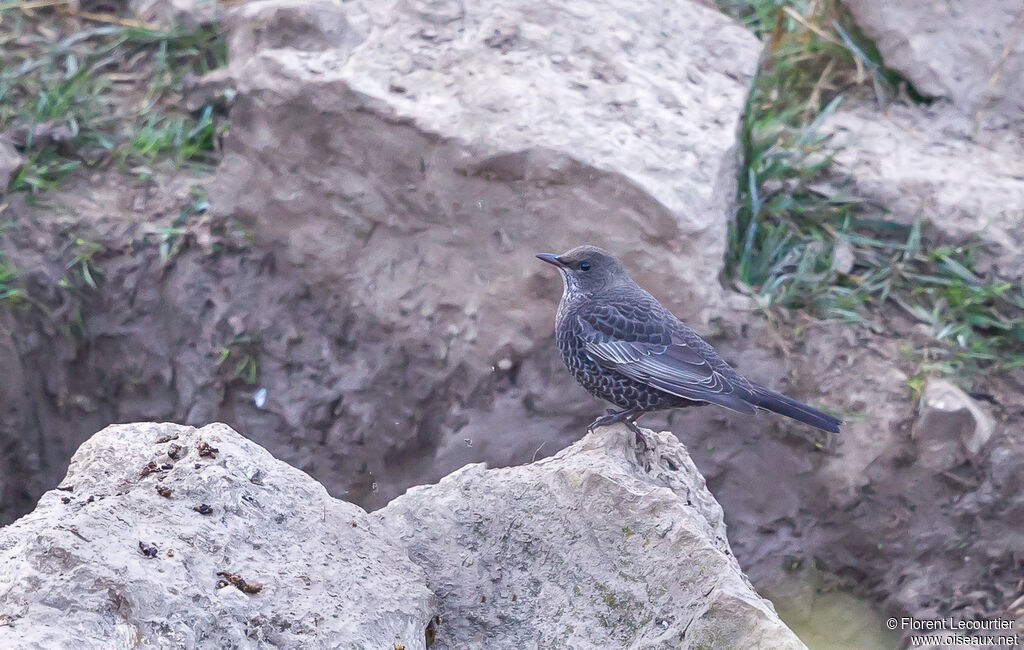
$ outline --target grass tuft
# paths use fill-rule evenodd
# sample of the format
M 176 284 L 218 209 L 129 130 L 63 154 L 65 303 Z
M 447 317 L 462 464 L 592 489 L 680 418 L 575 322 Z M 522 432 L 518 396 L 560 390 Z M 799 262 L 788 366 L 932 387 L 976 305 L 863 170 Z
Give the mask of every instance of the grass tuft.
M 720 6 L 756 31 L 766 43 L 766 56 L 750 94 L 742 126 L 738 208 L 729 233 L 725 277 L 764 306 L 805 310 L 820 318 L 860 323 L 882 331 L 887 314 L 895 308 L 923 326 L 930 342 L 919 348 L 919 362 L 929 369 L 949 373 L 968 373 L 1024 365 L 1024 285 L 980 276 L 974 263 L 977 244 L 955 247 L 936 245 L 922 238 L 920 224 L 903 225 L 870 217 L 864 200 L 839 191 L 831 175 L 835 149 L 819 126 L 853 94 L 885 103 L 896 93 L 912 101 L 920 100 L 912 88 L 883 66 L 876 48 L 860 34 L 835 1 L 721 0 Z
M 117 23 L 96 25 L 82 20 L 61 4 L 34 9 L 22 4 L 0 4 L 0 132 L 24 153 L 26 161 L 10 181 L 9 190 L 36 193 L 56 188 L 72 172 L 84 166 L 93 167 L 112 162 L 130 167 L 151 164 L 163 158 L 176 165 L 212 163 L 218 128 L 223 128 L 209 105 L 193 113 L 182 109 L 181 86 L 185 74 L 200 74 L 226 63 L 226 46 L 217 29 L 208 26 L 189 33 L 181 30 L 161 31 Z
M 0 304 L 9 304 L 14 302 L 23 297 L 22 291 L 14 286 L 14 282 L 17 278 L 17 273 L 16 269 L 0 257 Z
M 227 382 L 240 381 L 243 385 L 256 386 L 259 375 L 259 337 L 243 334 L 234 337 L 227 345 L 222 348 L 216 363 L 217 368 L 222 370 L 222 374 Z

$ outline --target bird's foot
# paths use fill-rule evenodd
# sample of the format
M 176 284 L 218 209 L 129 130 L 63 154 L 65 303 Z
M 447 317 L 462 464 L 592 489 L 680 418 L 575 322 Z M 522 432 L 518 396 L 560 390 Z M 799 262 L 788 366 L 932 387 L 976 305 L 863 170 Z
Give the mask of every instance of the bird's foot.
M 594 420 L 587 428 L 588 433 L 593 432 L 596 428 L 618 423 L 622 423 L 633 432 L 638 448 L 645 451 L 650 447 L 643 432 L 634 420 L 643 414 L 631 409 L 626 409 L 618 411 L 612 409 L 608 409 L 605 415 Z
M 627 419 L 633 414 L 629 409 L 618 411 L 612 409 L 608 409 L 605 415 L 597 418 L 587 427 L 588 434 L 601 427 L 607 426 L 621 422 L 625 422 L 631 429 L 635 429 L 635 425 Z
M 645 471 L 649 472 L 651 467 L 650 463 L 651 453 L 654 447 L 644 432 L 634 421 L 645 413 L 644 412 L 630 409 L 619 411 L 609 409 L 604 416 L 598 418 L 588 426 L 588 432 L 593 432 L 596 428 L 622 422 L 632 433 L 632 439 L 629 444 L 634 450 L 637 462 Z

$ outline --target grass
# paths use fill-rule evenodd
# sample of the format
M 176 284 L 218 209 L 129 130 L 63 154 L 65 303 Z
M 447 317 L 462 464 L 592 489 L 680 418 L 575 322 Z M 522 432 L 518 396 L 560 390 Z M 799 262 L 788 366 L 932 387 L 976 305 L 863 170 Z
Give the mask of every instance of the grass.
M 929 370 L 965 374 L 1024 365 L 1024 285 L 980 276 L 974 263 L 977 243 L 951 248 L 922 239 L 920 224 L 903 225 L 872 217 L 863 200 L 845 194 L 829 180 L 835 149 L 820 130 L 821 123 L 852 94 L 885 102 L 896 92 L 913 101 L 921 99 L 882 63 L 872 44 L 864 39 L 832 0 L 809 2 L 769 0 L 720 0 L 722 8 L 750 26 L 767 42 L 767 55 L 750 94 L 741 131 L 742 154 L 737 212 L 729 234 L 725 278 L 765 306 L 804 310 L 820 318 L 860 323 L 884 330 L 889 312 L 896 310 L 924 326 L 932 343 L 917 348 L 917 361 Z
M 259 352 L 259 337 L 243 334 L 235 337 L 222 349 L 217 361 L 216 366 L 224 372 L 228 381 L 239 381 L 248 386 L 255 386 L 258 380 L 259 372 L 258 356 Z
M 180 30 L 160 31 L 109 15 L 109 23 L 81 20 L 68 3 L 58 2 L 38 9 L 26 8 L 30 3 L 0 2 L 0 132 L 7 134 L 21 150 L 26 161 L 11 180 L 8 190 L 36 193 L 55 188 L 75 169 L 116 163 L 144 175 L 148 166 L 165 159 L 175 165 L 212 163 L 216 139 L 222 126 L 210 105 L 193 113 L 182 109 L 181 84 L 186 73 L 200 74 L 227 62 L 224 41 L 214 27 L 186 33 Z
M 17 273 L 16 269 L 0 257 L 0 304 L 8 304 L 17 301 L 22 295 L 22 291 L 12 284 L 17 277 Z
M 38 0 L 31 2 L 0 1 L 0 133 L 20 151 L 24 161 L 1 192 L 24 192 L 37 204 L 46 192 L 57 188 L 76 170 L 116 167 L 144 178 L 153 174 L 158 166 L 211 166 L 216 160 L 218 139 L 226 127 L 226 120 L 211 104 L 194 111 L 183 109 L 182 85 L 186 74 L 202 74 L 226 63 L 226 43 L 215 25 L 192 31 L 156 28 L 126 17 L 82 12 L 66 0 Z M 95 259 L 98 245 L 73 237 L 67 241 L 74 255 L 59 286 L 78 291 L 96 289 L 103 278 Z M 13 286 L 18 272 L 0 259 L 0 302 L 7 303 L 24 295 Z M 161 233 L 161 255 L 169 258 L 181 247 L 179 232 Z
M 72 244 L 74 254 L 65 267 L 65 274 L 58 283 L 61 288 L 89 289 L 96 290 L 105 277 L 97 264 L 95 257 L 104 251 L 103 245 L 95 242 L 87 241 L 76 237 Z

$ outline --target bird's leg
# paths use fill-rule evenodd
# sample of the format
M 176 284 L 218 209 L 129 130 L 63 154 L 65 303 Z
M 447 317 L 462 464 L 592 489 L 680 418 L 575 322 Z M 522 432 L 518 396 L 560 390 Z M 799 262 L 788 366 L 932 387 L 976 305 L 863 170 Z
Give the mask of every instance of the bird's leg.
M 651 448 L 646 436 L 636 423 L 638 418 L 645 414 L 646 411 L 637 409 L 632 411 L 631 415 L 624 421 L 634 434 L 636 446 L 640 452 L 645 452 Z
M 598 418 L 588 426 L 588 432 L 591 432 L 597 428 L 621 422 L 634 433 L 636 443 L 638 448 L 644 451 L 650 447 L 647 442 L 646 437 L 634 421 L 646 412 L 640 409 L 625 409 L 618 411 L 608 409 L 605 415 Z

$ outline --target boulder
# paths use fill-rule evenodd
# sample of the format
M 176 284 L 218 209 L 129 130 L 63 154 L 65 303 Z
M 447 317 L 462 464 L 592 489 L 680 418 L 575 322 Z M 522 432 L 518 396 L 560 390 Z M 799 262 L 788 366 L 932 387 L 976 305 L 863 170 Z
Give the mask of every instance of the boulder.
M 109 426 L 81 446 L 61 486 L 43 495 L 36 510 L 0 531 L 0 646 L 14 650 L 43 647 L 114 648 L 231 647 L 276 648 L 580 648 L 805 648 L 745 579 L 726 539 L 722 512 L 683 447 L 671 434 L 647 432 L 652 447 L 641 454 L 629 442 L 633 435 L 620 426 L 601 429 L 549 459 L 521 467 L 491 470 L 470 464 L 433 486 L 415 488 L 374 514 L 330 497 L 320 485 L 221 424 L 196 429 L 167 423 Z
M 853 179 L 853 193 L 885 209 L 887 217 L 907 224 L 919 218 L 940 243 L 957 245 L 980 238 L 986 245 L 978 256 L 981 271 L 1014 280 L 1024 274 L 1024 258 L 1018 253 L 1024 244 L 1024 156 L 1017 145 L 1024 136 L 1024 8 L 1018 0 L 949 1 L 911 0 L 900 2 L 878 0 L 842 0 L 857 24 L 877 45 L 886 66 L 895 69 L 927 97 L 940 99 L 930 105 L 892 105 L 881 115 L 873 106 L 861 106 L 837 113 L 826 125 L 841 148 L 836 158 L 839 175 Z
M 334 452 L 301 459 L 303 445 L 290 445 L 294 461 L 366 506 L 379 507 L 415 481 L 433 481 L 467 462 L 521 463 L 565 446 L 595 408 L 557 366 L 551 337 L 560 281 L 534 254 L 593 242 L 622 256 L 637 279 L 683 317 L 704 325 L 725 303 L 719 280 L 735 182 L 738 122 L 762 45 L 748 30 L 716 11 L 692 2 L 507 0 L 466 4 L 447 0 L 267 1 L 244 4 L 227 19 L 231 69 L 223 75 L 236 91 L 224 156 L 209 196 L 216 218 L 241 220 L 259 245 L 275 251 L 266 268 L 301 279 L 323 300 L 342 333 L 331 341 L 331 361 L 344 375 L 309 388 L 324 397 L 315 405 L 294 401 L 278 416 L 282 434 L 330 444 Z M 508 436 L 498 422 L 527 421 Z M 286 351 L 262 366 L 292 362 Z M 216 416 L 203 412 L 189 421 L 203 423 Z M 299 330 L 291 341 L 304 341 L 313 334 Z
M 978 253 L 979 271 L 1014 279 L 1024 274 L 1024 258 L 1020 253 L 1024 240 L 1024 156 L 1016 145 L 1017 140 L 1005 132 L 1000 140 L 982 144 L 965 137 L 958 120 L 942 107 L 925 108 L 893 105 L 884 114 L 864 105 L 837 112 L 823 124 L 837 146 L 835 171 L 840 183 L 849 184 L 848 191 L 885 210 L 883 218 L 906 224 L 921 220 L 926 233 L 942 243 L 959 244 L 981 240 L 986 246 Z
M 857 24 L 876 44 L 887 66 L 896 70 L 911 82 L 925 96 L 948 99 L 966 115 L 994 125 L 1012 125 L 1019 130 L 1024 127 L 1024 7 L 1019 0 L 950 0 L 942 2 L 931 0 L 842 0 Z
M 296 4 L 269 0 L 245 5 L 228 19 L 230 58 L 238 95 L 214 201 L 216 212 L 249 220 L 259 238 L 281 243 L 287 261 L 342 284 L 357 270 L 376 279 L 371 294 L 399 291 L 419 308 L 434 308 L 443 289 L 449 303 L 479 294 L 482 284 L 499 284 L 495 293 L 514 291 L 523 278 L 537 273 L 530 253 L 594 241 L 632 258 L 645 270 L 664 265 L 668 297 L 687 303 L 694 317 L 721 298 L 718 282 L 735 182 L 738 122 L 761 47 L 753 34 L 722 14 L 695 3 L 611 0 L 599 3 L 498 2 L 469 6 L 447 0 L 350 2 L 314 0 Z M 382 297 L 360 301 L 375 314 Z
M 135 424 L 109 426 L 85 442 L 74 456 L 62 485 L 44 494 L 36 509 L 0 532 L 0 648 L 53 648 L 106 649 L 123 648 L 275 647 L 279 648 L 394 647 L 421 648 L 435 607 L 421 570 L 359 507 L 330 497 L 322 486 L 222 424 L 199 429 L 171 424 Z
M 777 617 L 771 604 L 756 594 L 729 548 L 721 510 L 682 444 L 671 433 L 647 434 L 654 448 L 639 454 L 631 444 L 633 435 L 621 425 L 599 429 L 553 457 L 520 467 L 488 470 L 479 464 L 466 466 L 433 485 L 413 488 L 374 515 L 376 520 L 409 549 L 409 557 L 424 569 L 431 589 L 439 596 L 442 625 L 436 648 L 494 647 L 499 648 L 801 648 L 805 647 Z

